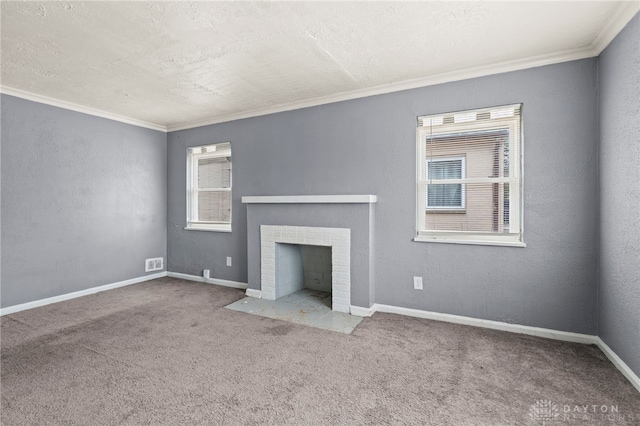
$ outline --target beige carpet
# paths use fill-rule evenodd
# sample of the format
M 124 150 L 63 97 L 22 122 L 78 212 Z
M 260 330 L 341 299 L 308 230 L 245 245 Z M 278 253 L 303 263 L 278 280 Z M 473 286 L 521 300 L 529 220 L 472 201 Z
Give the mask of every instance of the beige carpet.
M 226 305 L 244 296 L 240 290 L 165 278 L 2 317 L 1 354 L 1 419 L 3 424 L 399 424 L 465 425 L 474 424 L 545 424 L 640 424 L 640 395 L 596 347 L 561 342 L 496 331 L 380 313 L 364 320 L 350 336 L 224 309 Z

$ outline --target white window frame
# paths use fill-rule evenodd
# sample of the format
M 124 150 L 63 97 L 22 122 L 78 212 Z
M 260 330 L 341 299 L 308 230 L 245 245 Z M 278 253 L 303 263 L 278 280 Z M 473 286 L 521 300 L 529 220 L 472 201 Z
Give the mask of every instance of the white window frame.
M 461 206 L 428 206 L 428 185 L 426 186 L 425 211 L 464 211 L 466 208 L 466 185 L 461 183 Z M 462 180 L 466 178 L 466 156 L 448 156 L 446 157 L 435 157 L 427 158 L 426 161 L 425 177 L 428 176 L 429 164 L 447 161 L 461 161 L 461 172 Z
M 193 220 L 198 211 L 198 197 L 197 195 L 200 190 L 197 185 L 198 171 L 198 160 L 208 158 L 231 157 L 231 147 L 230 142 L 220 143 L 187 148 L 187 189 L 186 230 L 228 232 L 232 232 L 233 202 L 232 198 L 230 205 L 230 217 L 229 222 L 214 222 Z M 207 191 L 227 191 L 232 193 L 232 188 L 233 174 L 231 161 L 230 168 L 230 181 L 229 188 L 208 188 Z M 226 148 L 220 149 L 221 146 L 229 146 Z
M 522 157 L 522 149 L 523 141 L 522 132 L 521 111 L 518 127 L 510 117 L 494 118 L 490 121 L 478 120 L 457 120 L 453 123 L 449 123 L 440 117 L 427 118 L 427 125 L 417 127 L 416 138 L 417 189 L 416 206 L 416 236 L 413 241 L 426 242 L 526 247 L 523 238 L 524 229 L 522 221 L 523 210 L 522 193 L 523 184 L 522 173 L 523 166 Z M 486 233 L 462 231 L 430 231 L 426 229 L 426 212 L 431 211 L 438 212 L 427 207 L 426 193 L 428 183 L 446 184 L 451 183 L 461 184 L 486 183 L 508 183 L 510 188 L 517 188 L 516 192 L 510 189 L 509 217 L 510 221 L 509 228 L 515 232 L 501 234 L 497 233 Z M 513 137 L 509 146 L 510 154 L 509 177 L 481 179 L 475 178 L 427 180 L 426 170 L 428 157 L 425 140 L 429 137 L 442 136 L 464 132 L 484 131 L 482 130 L 508 130 L 510 135 L 517 135 L 517 142 Z M 520 104 L 445 114 L 440 116 L 453 116 L 457 118 L 473 113 L 490 111 L 494 110 L 499 111 L 510 108 L 523 108 Z M 454 210 L 449 208 L 442 210 Z

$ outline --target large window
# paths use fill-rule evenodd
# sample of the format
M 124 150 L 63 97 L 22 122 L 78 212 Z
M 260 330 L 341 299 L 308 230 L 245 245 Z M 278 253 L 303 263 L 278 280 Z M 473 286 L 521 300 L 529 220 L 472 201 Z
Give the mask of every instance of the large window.
M 417 131 L 417 241 L 507 245 L 523 246 L 522 238 L 521 185 L 521 104 L 500 107 L 419 117 Z
M 231 146 L 229 142 L 218 144 L 189 148 L 187 158 L 187 229 L 219 231 L 231 231 L 231 215 L 232 199 L 231 195 L 232 177 Z

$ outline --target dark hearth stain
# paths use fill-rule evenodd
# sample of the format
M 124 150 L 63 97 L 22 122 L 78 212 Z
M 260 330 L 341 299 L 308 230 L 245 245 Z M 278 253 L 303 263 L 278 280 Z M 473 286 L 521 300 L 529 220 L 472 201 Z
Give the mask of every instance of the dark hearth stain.
M 293 325 L 277 325 L 279 326 L 270 327 L 266 329 L 265 333 L 268 334 L 276 336 L 282 336 L 287 334 L 293 329 Z

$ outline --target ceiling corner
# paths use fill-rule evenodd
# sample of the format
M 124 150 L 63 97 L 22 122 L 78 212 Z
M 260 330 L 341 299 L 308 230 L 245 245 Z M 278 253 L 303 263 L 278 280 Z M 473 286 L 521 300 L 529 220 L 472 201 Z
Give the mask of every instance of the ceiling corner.
M 7 95 L 16 97 L 27 100 L 78 112 L 107 119 L 163 132 L 167 133 L 167 126 L 149 122 L 89 107 L 78 104 L 57 99 L 37 94 L 3 85 L 0 85 L 0 93 Z
M 624 2 L 616 11 L 611 18 L 591 44 L 591 47 L 595 52 L 598 56 L 624 28 L 640 10 L 640 1 L 636 0 L 634 1 Z

